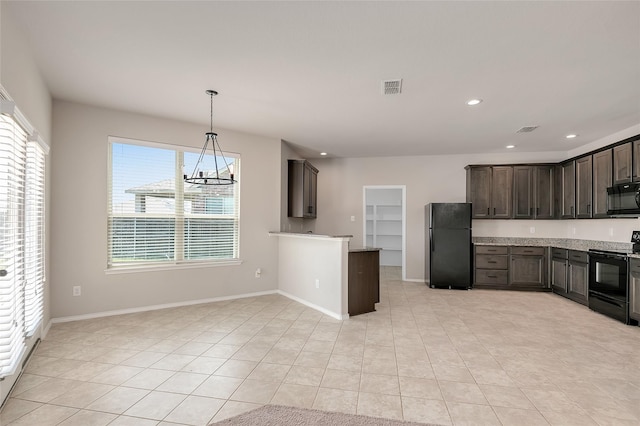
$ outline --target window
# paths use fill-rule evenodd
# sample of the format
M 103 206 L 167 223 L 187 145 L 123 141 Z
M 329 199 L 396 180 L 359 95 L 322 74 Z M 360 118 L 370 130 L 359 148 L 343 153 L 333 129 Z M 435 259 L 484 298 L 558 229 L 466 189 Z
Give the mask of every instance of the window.
M 48 147 L 36 137 L 34 131 L 0 88 L 0 316 L 0 404 L 19 375 L 21 362 L 39 337 L 43 315 L 44 270 L 45 176 L 45 157 Z
M 113 269 L 125 266 L 144 266 L 191 263 L 196 262 L 217 262 L 238 259 L 239 207 L 239 184 L 220 186 L 207 186 L 184 183 L 183 174 L 191 174 L 201 152 L 189 148 L 160 144 L 147 143 L 117 138 L 110 138 L 110 176 L 108 230 L 108 268 Z M 225 153 L 225 157 L 235 175 L 239 177 L 239 156 Z M 204 164 L 213 163 L 213 156 L 209 153 Z M 221 175 L 227 172 L 220 169 Z M 219 159 L 219 164 L 225 164 Z

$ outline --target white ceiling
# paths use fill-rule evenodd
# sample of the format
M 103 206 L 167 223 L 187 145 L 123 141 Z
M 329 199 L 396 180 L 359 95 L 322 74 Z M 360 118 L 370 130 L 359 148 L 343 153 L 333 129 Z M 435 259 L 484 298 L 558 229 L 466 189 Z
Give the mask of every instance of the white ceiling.
M 210 105 L 205 89 L 216 89 L 214 126 L 283 139 L 304 149 L 310 157 L 323 150 L 336 157 L 505 152 L 505 145 L 515 144 L 518 151 L 566 151 L 640 123 L 640 2 L 397 2 L 252 2 L 172 1 L 115 2 L 3 1 L 2 5 L 20 24 L 31 43 L 34 54 L 54 98 L 201 123 L 207 131 Z M 401 95 L 382 96 L 381 80 L 403 78 Z M 515 134 L 521 126 L 540 125 L 532 134 Z M 485 101 L 476 107 L 466 106 L 466 100 L 477 97 Z M 564 135 L 578 132 L 579 137 L 569 142 Z

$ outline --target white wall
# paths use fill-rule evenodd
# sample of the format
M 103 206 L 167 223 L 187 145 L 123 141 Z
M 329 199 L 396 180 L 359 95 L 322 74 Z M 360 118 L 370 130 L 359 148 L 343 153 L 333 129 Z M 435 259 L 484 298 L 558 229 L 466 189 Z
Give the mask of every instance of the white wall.
M 313 163 L 322 171 L 318 174 L 319 214 L 316 224 L 316 231 L 321 234 L 352 234 L 355 241 L 362 241 L 363 220 L 362 215 L 363 185 L 406 185 L 407 238 L 406 243 L 406 277 L 410 280 L 424 280 L 425 243 L 424 232 L 424 205 L 431 202 L 464 202 L 466 197 L 466 177 L 464 166 L 471 164 L 501 164 L 535 162 L 555 162 L 570 158 L 567 152 L 547 152 L 543 153 L 510 153 L 488 155 L 480 154 L 468 155 L 330 159 L 314 159 Z M 498 220 L 473 220 L 473 236 L 534 237 L 560 237 L 628 242 L 633 229 L 640 229 L 640 224 L 637 219 L 595 219 L 591 220 L 548 221 Z M 608 137 L 589 145 L 594 149 L 640 133 L 635 126 L 615 134 L 616 141 Z M 350 222 L 350 216 L 356 216 L 356 222 Z M 530 233 L 530 227 L 535 227 L 535 234 Z
M 107 205 L 108 135 L 202 148 L 205 126 L 60 101 L 54 101 L 53 132 L 56 148 L 52 156 L 52 194 L 51 223 L 52 259 L 50 271 L 52 287 L 51 310 L 54 318 L 252 293 L 277 290 L 277 242 L 267 234 L 279 226 L 281 179 L 280 157 L 280 141 L 218 129 L 220 144 L 225 151 L 241 153 L 240 199 L 240 253 L 242 265 L 168 270 L 164 271 L 105 274 L 107 254 Z M 72 297 L 72 286 L 82 286 L 82 297 Z M 253 272 L 261 267 L 263 277 L 256 279 Z
M 53 149 L 51 134 L 51 120 L 52 102 L 50 94 L 34 60 L 27 40 L 17 24 L 12 18 L 10 10 L 0 0 L 0 84 L 5 88 L 20 110 L 39 133 L 45 142 Z M 46 241 L 45 254 L 45 265 L 44 308 L 43 319 L 45 326 L 50 320 L 50 287 L 49 283 L 50 257 L 51 248 L 50 243 L 51 236 L 50 211 L 51 197 L 50 178 L 51 162 L 47 157 L 46 169 L 45 222 Z
M 348 317 L 348 238 L 326 238 L 322 237 L 292 234 L 276 234 L 273 238 L 279 241 L 279 290 L 288 296 L 337 319 L 344 319 Z

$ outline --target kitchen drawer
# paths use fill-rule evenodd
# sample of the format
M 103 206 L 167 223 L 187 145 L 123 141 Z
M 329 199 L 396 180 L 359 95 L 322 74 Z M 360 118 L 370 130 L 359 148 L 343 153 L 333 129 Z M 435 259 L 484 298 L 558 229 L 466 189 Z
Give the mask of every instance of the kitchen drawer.
M 568 259 L 568 251 L 567 249 L 553 248 L 551 249 L 552 257 L 555 258 L 564 259 Z
M 475 284 L 495 284 L 508 285 L 508 270 L 496 270 L 480 269 L 476 269 L 475 274 Z
M 479 269 L 507 269 L 508 265 L 508 256 L 504 255 L 486 255 L 482 254 L 480 255 L 476 255 L 475 260 L 475 267 Z
M 575 262 L 584 263 L 588 263 L 588 254 L 587 252 L 581 251 L 569 250 L 568 257 L 570 261 Z
M 508 247 L 504 246 L 490 246 L 476 245 L 475 248 L 476 254 L 487 254 L 502 255 L 506 255 L 508 252 Z
M 545 256 L 545 247 L 529 247 L 515 246 L 511 248 L 511 255 L 522 255 L 541 256 Z

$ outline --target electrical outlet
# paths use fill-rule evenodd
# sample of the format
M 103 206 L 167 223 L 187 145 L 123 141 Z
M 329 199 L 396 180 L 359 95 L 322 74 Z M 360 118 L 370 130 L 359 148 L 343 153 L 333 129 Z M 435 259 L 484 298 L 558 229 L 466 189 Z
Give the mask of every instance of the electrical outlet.
M 320 283 L 319 279 L 316 279 L 315 281 L 315 285 L 316 289 L 319 289 Z
M 81 286 L 74 286 L 73 289 L 73 296 L 81 296 Z
M 260 278 L 261 276 L 261 268 L 257 268 L 255 272 L 255 278 Z
M 351 216 L 350 218 L 351 222 L 355 222 L 355 216 Z
M 533 226 L 529 228 L 530 233 L 533 234 L 535 233 L 535 226 L 534 228 Z
M 614 228 L 610 227 L 609 230 L 609 236 L 614 236 Z

